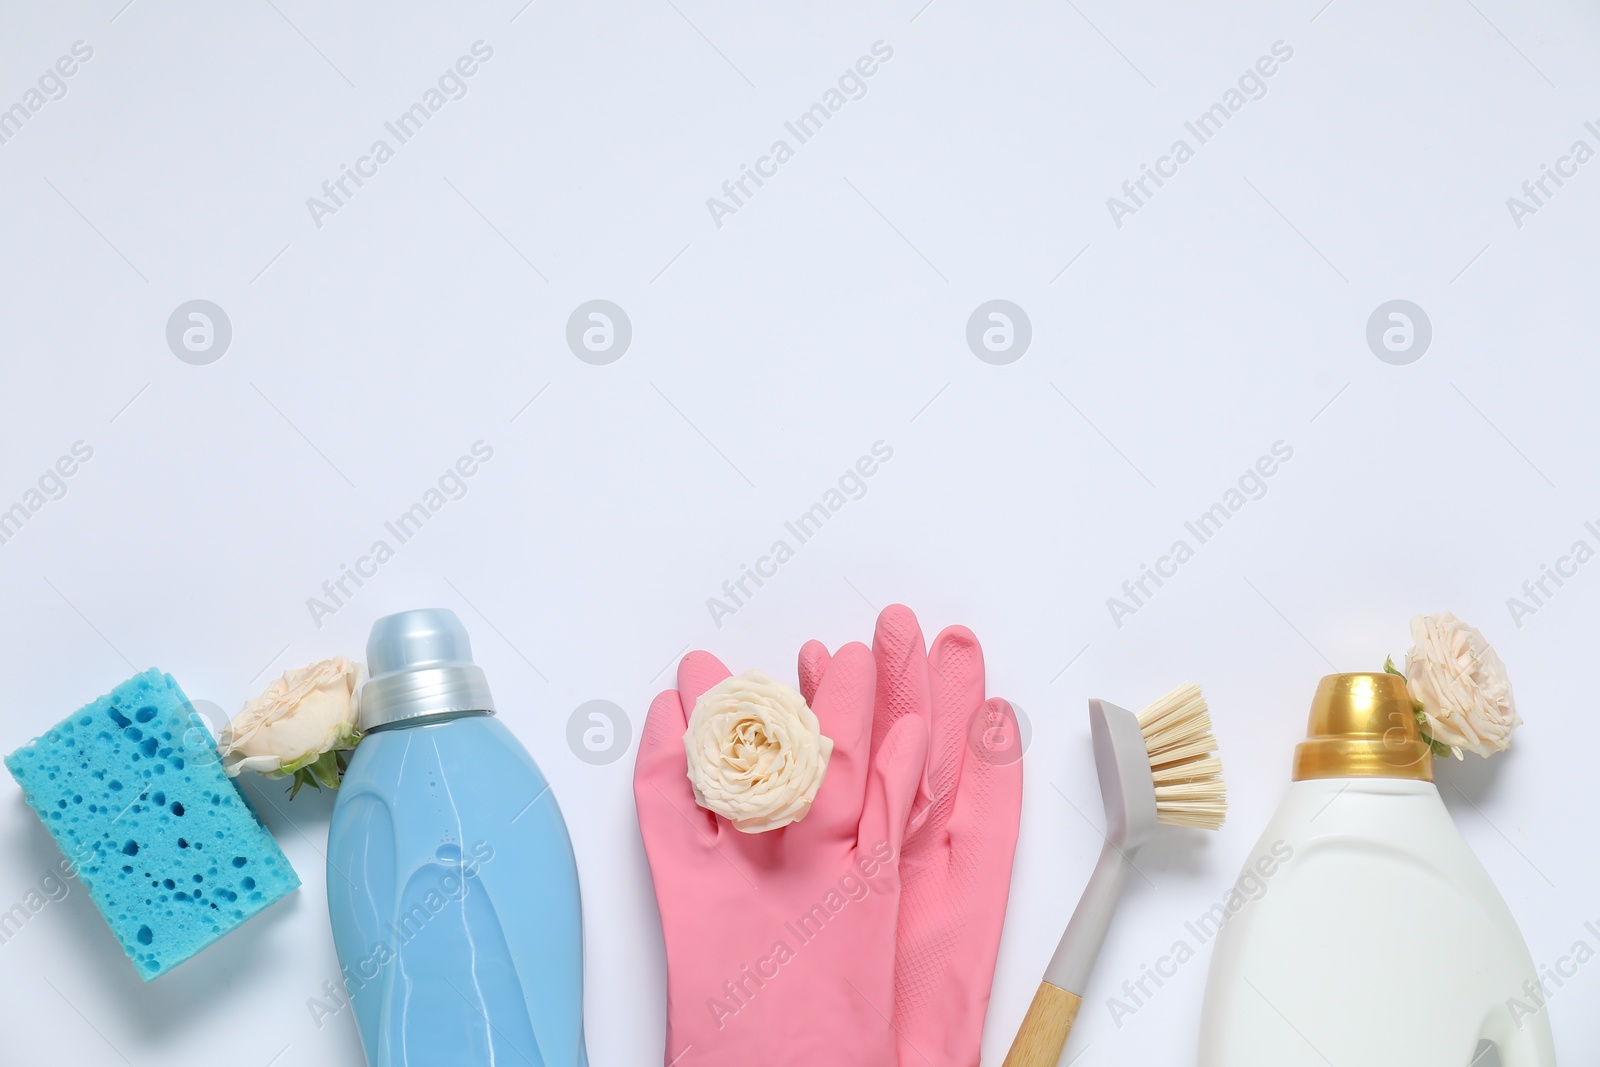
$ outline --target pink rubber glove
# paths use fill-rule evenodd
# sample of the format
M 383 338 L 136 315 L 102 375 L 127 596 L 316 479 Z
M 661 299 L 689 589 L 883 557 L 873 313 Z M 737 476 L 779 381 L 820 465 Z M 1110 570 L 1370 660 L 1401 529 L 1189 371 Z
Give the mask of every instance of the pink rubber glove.
M 678 689 L 656 697 L 643 732 L 634 775 L 636 805 L 663 925 L 668 971 L 666 1063 L 675 1067 L 880 1067 L 895 1063 L 896 1043 L 891 1027 L 900 857 L 904 828 L 926 758 L 927 740 L 923 721 L 913 719 L 887 732 L 873 751 L 875 662 L 866 646 L 851 643 L 814 677 L 809 701 L 834 749 L 813 806 L 803 821 L 763 834 L 745 834 L 694 802 L 683 741 L 688 713 L 703 692 L 729 676 L 729 670 L 707 652 L 692 652 L 679 663 Z
M 1014 713 L 1004 699 L 985 700 L 985 674 L 981 648 L 970 630 L 956 625 L 941 632 L 928 655 L 915 614 L 901 604 L 881 612 L 873 641 L 878 676 L 874 742 L 885 743 L 899 722 L 909 718 L 929 721 L 927 773 L 906 836 L 901 863 L 902 891 L 897 933 L 894 1022 L 900 1067 L 977 1067 L 1008 894 L 1022 802 L 1021 742 Z M 826 649 L 812 641 L 801 654 L 802 695 L 830 669 Z

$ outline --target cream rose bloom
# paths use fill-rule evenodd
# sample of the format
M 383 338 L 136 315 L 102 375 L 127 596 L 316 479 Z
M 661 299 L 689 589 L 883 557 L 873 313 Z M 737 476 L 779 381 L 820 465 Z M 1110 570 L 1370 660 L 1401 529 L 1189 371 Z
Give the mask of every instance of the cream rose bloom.
M 221 731 L 218 744 L 226 774 L 233 778 L 246 769 L 274 779 L 294 775 L 314 784 L 337 787 L 339 767 L 335 752 L 355 746 L 359 668 L 341 656 L 288 672 L 270 684 L 260 696 L 248 702 Z
M 1413 699 L 1421 705 L 1432 738 L 1454 749 L 1458 759 L 1465 748 L 1485 757 L 1509 748 L 1513 729 L 1522 724 L 1502 661 L 1480 632 L 1447 612 L 1434 616 L 1417 616 L 1410 622 L 1413 645 L 1406 658 L 1406 682 Z
M 697 804 L 729 820 L 741 832 L 759 834 L 804 819 L 822 782 L 834 746 L 831 739 L 821 734 L 818 719 L 798 692 L 755 669 L 727 679 L 702 695 L 692 710 L 684 738 L 689 776 Z

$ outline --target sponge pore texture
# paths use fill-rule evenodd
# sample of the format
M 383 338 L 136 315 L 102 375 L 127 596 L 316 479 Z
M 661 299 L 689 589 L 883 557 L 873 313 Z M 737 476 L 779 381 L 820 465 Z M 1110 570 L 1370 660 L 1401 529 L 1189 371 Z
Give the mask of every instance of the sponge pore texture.
M 152 668 L 66 718 L 42 736 L 6 757 L 5 765 L 66 856 L 140 975 L 149 981 L 185 961 L 300 885 L 300 881 L 275 841 L 222 768 L 211 732 L 172 677 Z

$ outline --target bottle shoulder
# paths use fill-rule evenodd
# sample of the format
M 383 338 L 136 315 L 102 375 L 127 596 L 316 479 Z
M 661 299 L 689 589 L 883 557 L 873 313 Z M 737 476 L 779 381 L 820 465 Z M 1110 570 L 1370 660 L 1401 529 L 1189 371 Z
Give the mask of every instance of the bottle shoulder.
M 1365 837 L 1388 841 L 1429 838 L 1451 840 L 1460 838 L 1453 821 L 1434 783 L 1391 779 L 1351 778 L 1331 778 L 1292 782 L 1269 823 L 1268 831 L 1311 838 L 1335 835 Z
M 1444 908 L 1466 929 L 1503 928 L 1520 939 L 1507 905 L 1482 864 L 1465 839 L 1432 783 L 1373 779 L 1326 779 L 1293 783 L 1244 864 L 1240 883 L 1261 884 L 1260 899 L 1242 912 L 1243 926 L 1282 914 L 1305 918 L 1320 915 L 1328 925 L 1381 929 L 1390 921 L 1403 926 L 1414 921 L 1408 908 L 1396 908 L 1393 902 L 1427 900 L 1436 914 Z
M 547 781 L 534 759 L 503 722 L 493 716 L 478 715 L 386 728 L 364 736 L 353 753 L 340 790 L 339 807 L 360 795 L 411 796 L 430 806 L 456 807 L 465 804 L 502 804 L 528 793 L 528 798 L 547 788 Z

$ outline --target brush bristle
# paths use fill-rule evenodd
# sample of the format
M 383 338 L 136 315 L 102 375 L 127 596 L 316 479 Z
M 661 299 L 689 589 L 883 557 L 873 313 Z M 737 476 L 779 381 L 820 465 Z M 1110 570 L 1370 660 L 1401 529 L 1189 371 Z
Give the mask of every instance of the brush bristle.
M 1166 824 L 1209 829 L 1220 829 L 1226 817 L 1226 789 L 1205 699 L 1197 685 L 1185 682 L 1142 710 L 1138 718 L 1150 761 L 1157 803 L 1157 821 Z

